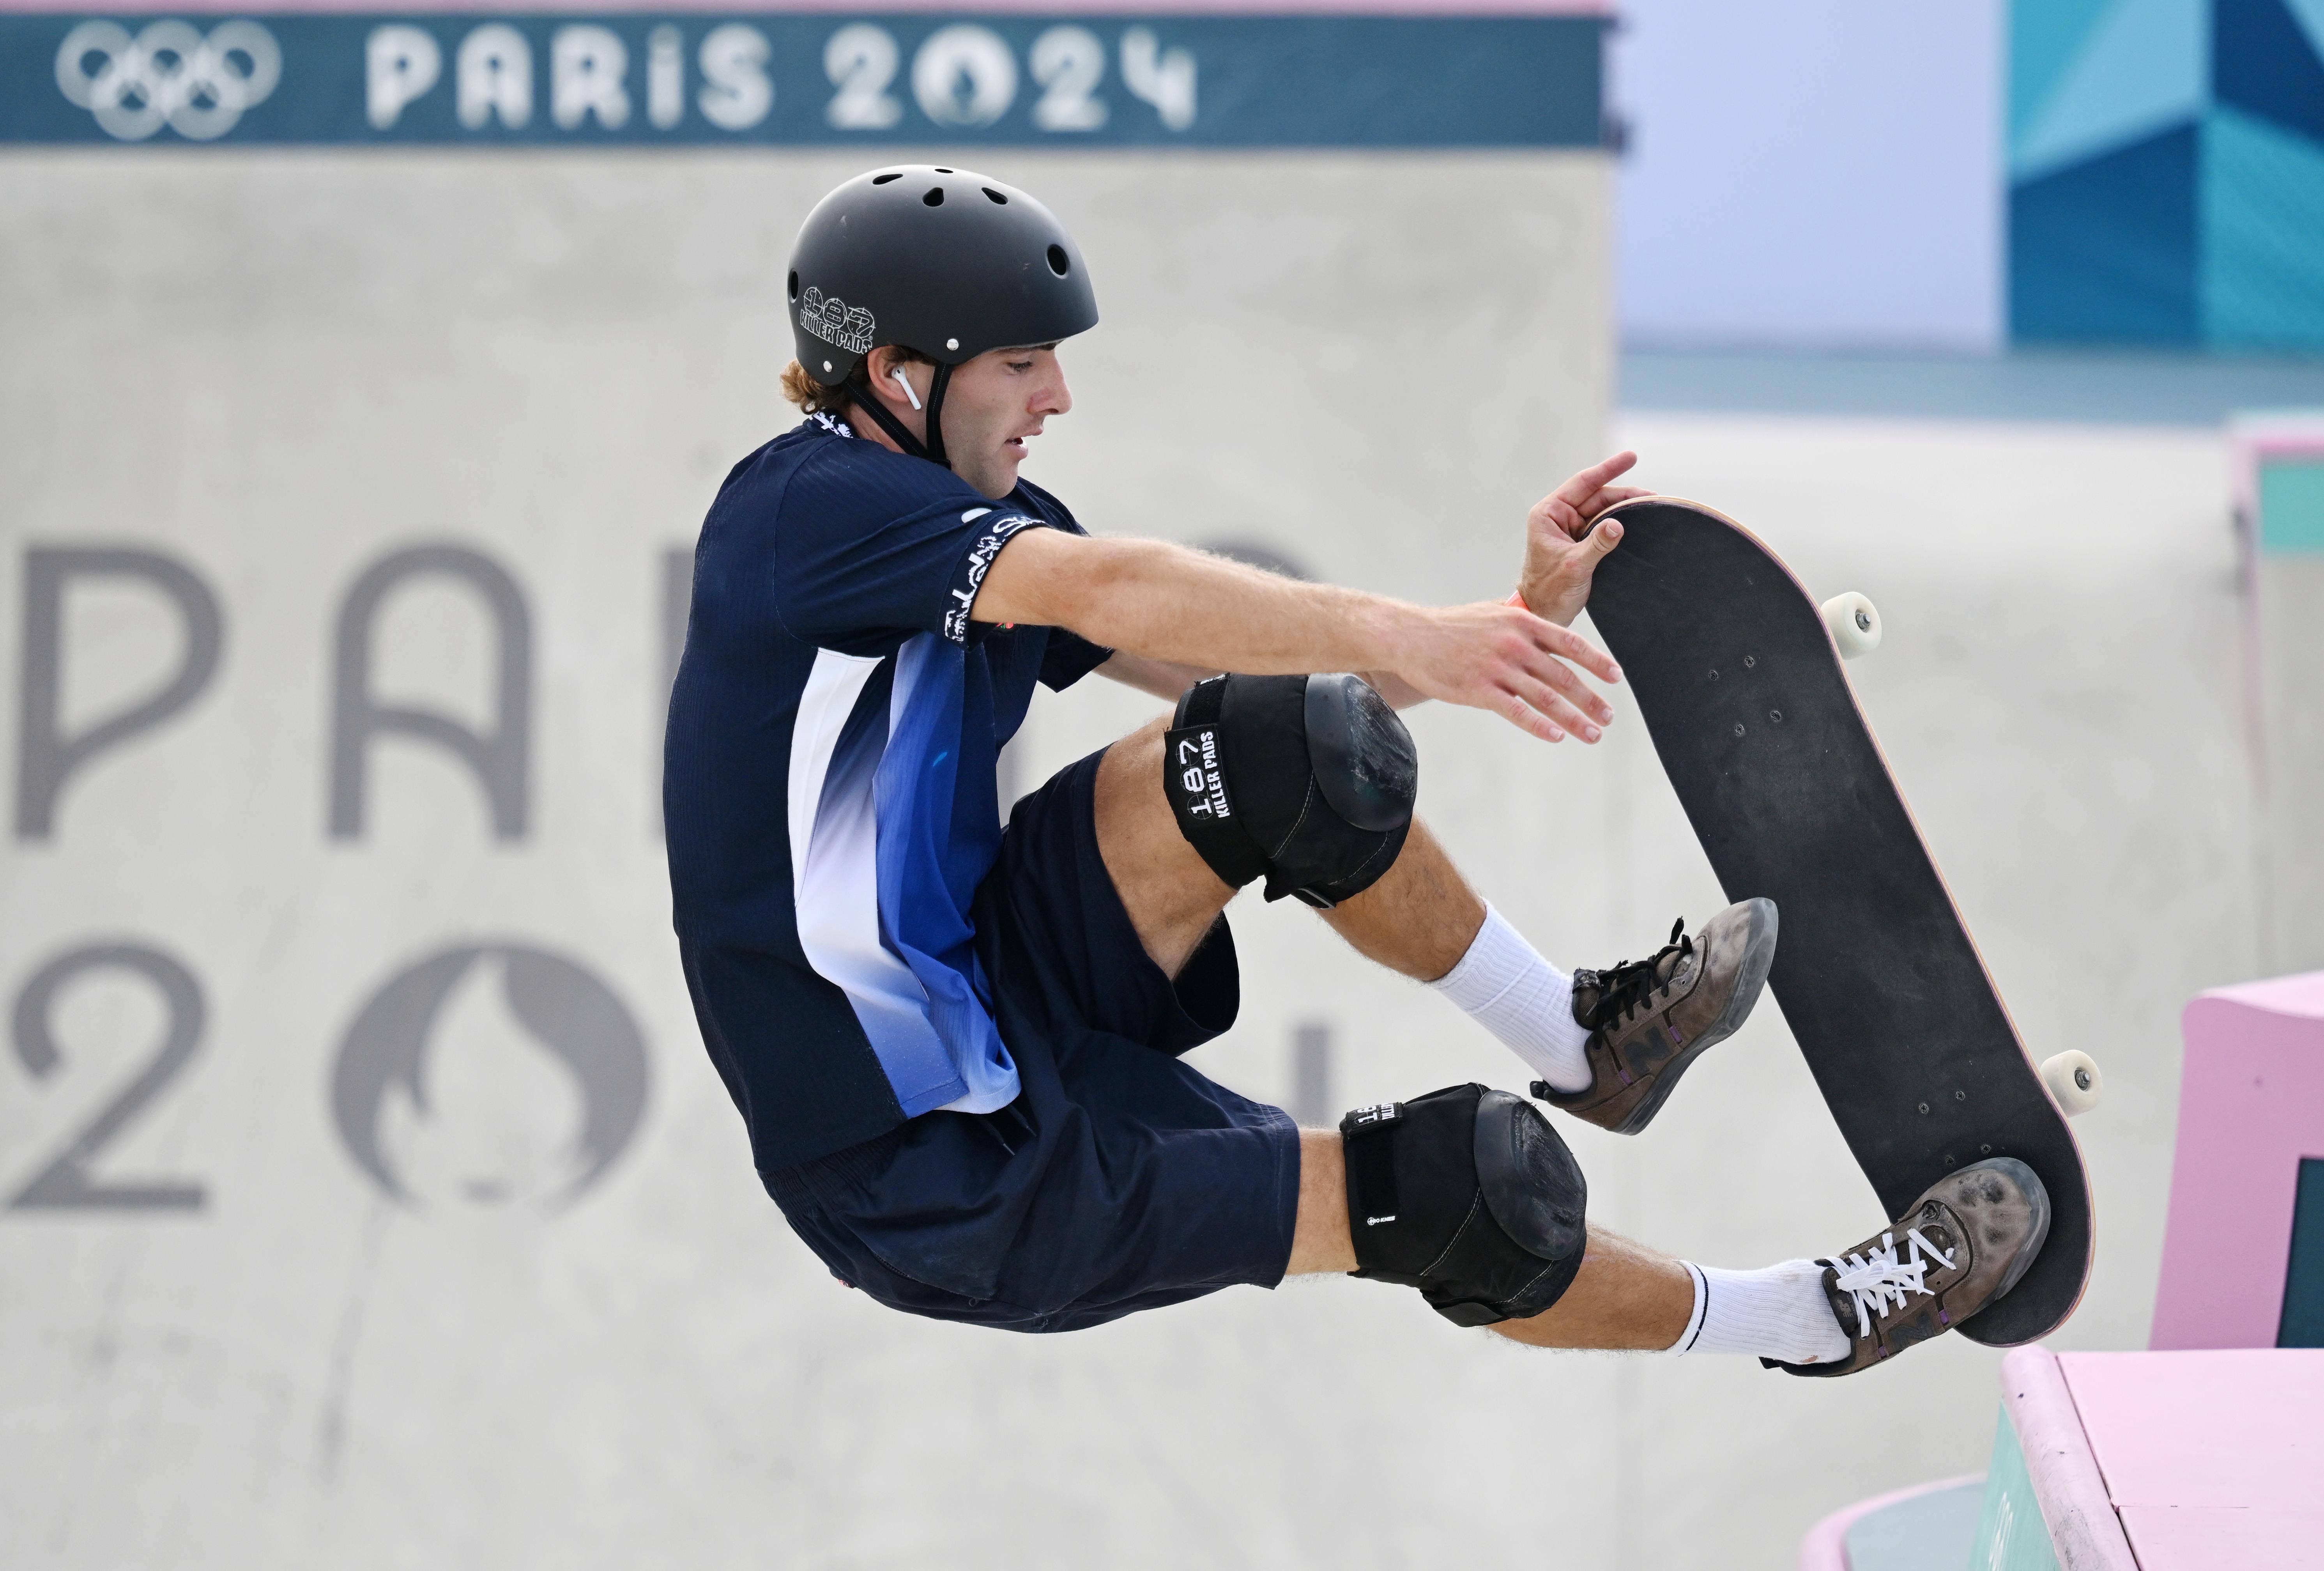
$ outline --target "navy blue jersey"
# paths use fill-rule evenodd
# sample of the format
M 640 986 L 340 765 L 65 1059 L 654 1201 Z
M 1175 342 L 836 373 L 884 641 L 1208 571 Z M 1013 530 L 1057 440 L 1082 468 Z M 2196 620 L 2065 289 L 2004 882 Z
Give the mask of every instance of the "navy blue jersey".
M 1018 1074 L 993 1021 L 991 989 L 972 948 L 971 901 L 1000 849 L 995 756 L 1023 719 L 1036 679 L 1065 688 L 1111 653 L 1062 629 L 978 623 L 970 615 L 983 575 L 1014 533 L 1030 526 L 1083 531 L 1062 504 L 1028 483 L 996 503 L 944 467 L 891 451 L 820 415 L 770 442 L 733 468 L 710 509 L 696 546 L 691 610 L 665 739 L 664 808 L 677 933 L 693 1003 L 709 1052 L 746 1120 L 761 1171 L 827 1155 L 934 1109 L 991 1112 L 1019 1095 Z

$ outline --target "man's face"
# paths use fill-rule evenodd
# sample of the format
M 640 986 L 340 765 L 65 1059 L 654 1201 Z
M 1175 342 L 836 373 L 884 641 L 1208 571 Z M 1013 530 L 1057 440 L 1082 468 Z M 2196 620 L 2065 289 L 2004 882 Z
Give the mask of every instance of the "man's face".
M 991 350 L 965 363 L 953 373 L 942 412 L 946 455 L 955 472 L 985 496 L 999 499 L 1013 490 L 1031 438 L 1041 434 L 1046 418 L 1068 412 L 1073 402 L 1055 347 Z M 932 368 L 915 365 L 907 371 L 916 384 L 924 384 Z

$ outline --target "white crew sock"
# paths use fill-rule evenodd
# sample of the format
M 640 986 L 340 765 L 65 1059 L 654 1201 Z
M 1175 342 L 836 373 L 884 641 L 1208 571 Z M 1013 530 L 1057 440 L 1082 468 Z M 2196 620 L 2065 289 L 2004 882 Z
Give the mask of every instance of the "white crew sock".
M 1462 959 L 1446 975 L 1429 984 L 1490 1031 L 1556 1090 L 1570 1093 L 1587 1089 L 1593 1080 L 1584 1050 L 1589 1033 L 1572 1018 L 1572 978 L 1550 964 L 1489 904 L 1484 922 Z
M 1688 1329 L 1669 1350 L 1674 1353 L 1736 1353 L 1771 1358 L 1788 1363 L 1833 1363 L 1844 1359 L 1849 1352 L 1849 1336 L 1836 1317 L 1821 1284 L 1825 1265 L 1817 1261 L 1792 1260 L 1757 1271 L 1731 1271 L 1684 1262 L 1695 1281 L 1695 1302 Z

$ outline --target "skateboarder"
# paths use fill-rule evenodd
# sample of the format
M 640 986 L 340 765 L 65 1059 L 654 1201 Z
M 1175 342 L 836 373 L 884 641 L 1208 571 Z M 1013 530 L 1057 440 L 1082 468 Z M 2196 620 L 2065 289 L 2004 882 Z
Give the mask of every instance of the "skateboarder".
M 1342 1271 L 1414 1287 L 1446 1317 L 1538 1345 L 1751 1354 L 1803 1372 L 1849 1372 L 1942 1330 L 2006 1292 L 2041 1246 L 2046 1200 L 2024 1165 L 2002 1160 L 1963 1169 L 1855 1249 L 1738 1272 L 1674 1261 L 1586 1223 L 1583 1178 L 1545 1116 L 1523 1098 L 1471 1085 L 1350 1114 L 1337 1131 L 1309 1130 L 1204 1077 L 1178 1057 L 1232 1023 L 1239 977 L 1224 904 L 1249 883 L 1310 905 L 1361 955 L 1430 985 L 1516 1051 L 1551 1104 L 1620 1133 L 1642 1131 L 1699 1054 L 1742 1024 L 1774 956 L 1777 911 L 1748 900 L 1639 961 L 1564 974 L 1478 897 L 1414 813 L 1417 759 L 1396 709 L 1430 698 L 1486 709 L 1545 741 L 1598 741 L 1613 711 L 1584 677 L 1619 681 L 1609 657 L 1567 628 L 1620 529 L 1596 515 L 1628 496 L 1626 453 L 1582 472 L 1531 510 L 1511 601 L 1434 608 L 1280 578 L 1161 542 L 1090 538 L 1059 501 L 1018 476 L 1030 440 L 1073 406 L 1056 347 L 1098 319 L 1084 258 L 1056 219 L 1025 192 L 963 170 L 894 166 L 840 186 L 806 220 L 785 285 L 798 354 L 783 388 L 809 417 L 734 467 L 705 521 L 667 740 L 665 807 L 679 950 L 706 1048 L 747 1123 L 761 1181 L 798 1233 L 841 1280 L 904 1311 L 1024 1331 L 1068 1330 L 1289 1273 Z M 1094 670 L 1175 703 L 1175 712 L 1065 769 L 1001 817 L 994 762 L 1040 682 L 1057 689 Z

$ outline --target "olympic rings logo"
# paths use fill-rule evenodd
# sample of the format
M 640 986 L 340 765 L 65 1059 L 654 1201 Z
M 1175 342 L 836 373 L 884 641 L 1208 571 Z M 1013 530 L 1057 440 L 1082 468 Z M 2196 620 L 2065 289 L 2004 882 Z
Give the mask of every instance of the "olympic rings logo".
M 72 28 L 60 47 L 55 64 L 56 83 L 69 102 L 92 112 L 100 129 L 123 141 L 143 141 L 166 124 L 187 139 L 208 142 L 229 132 L 245 111 L 264 100 L 278 85 L 281 69 L 281 50 L 269 31 L 254 21 L 228 20 L 206 35 L 185 21 L 155 21 L 134 35 L 112 21 L 89 21 Z

